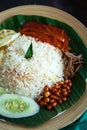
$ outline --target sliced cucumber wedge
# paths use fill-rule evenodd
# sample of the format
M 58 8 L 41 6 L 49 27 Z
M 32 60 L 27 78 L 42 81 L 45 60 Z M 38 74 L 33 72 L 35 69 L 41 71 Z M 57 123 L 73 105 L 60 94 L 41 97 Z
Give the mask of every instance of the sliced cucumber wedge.
M 40 107 L 39 106 L 32 98 L 28 98 L 28 97 L 21 96 L 14 94 L 5 94 L 1 96 L 0 97 L 0 115 L 11 118 L 19 118 L 31 116 L 39 112 Z

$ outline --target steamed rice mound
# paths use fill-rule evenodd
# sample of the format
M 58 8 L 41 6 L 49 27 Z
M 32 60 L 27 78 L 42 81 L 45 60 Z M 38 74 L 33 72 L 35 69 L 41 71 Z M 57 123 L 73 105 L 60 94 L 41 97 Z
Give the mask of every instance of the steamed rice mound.
M 58 49 L 53 46 L 46 43 L 43 43 L 39 41 L 37 41 L 33 38 L 31 37 L 27 37 L 23 35 L 24 36 L 19 36 L 6 50 L 1 63 L 0 64 L 0 86 L 6 88 L 7 91 L 18 94 L 31 97 L 33 98 L 37 98 L 42 91 L 45 85 L 51 86 L 53 84 L 59 81 L 63 80 L 64 74 L 64 67 L 61 50 Z M 33 56 L 30 58 L 26 59 L 25 56 L 26 53 L 31 43 L 32 43 L 33 49 Z

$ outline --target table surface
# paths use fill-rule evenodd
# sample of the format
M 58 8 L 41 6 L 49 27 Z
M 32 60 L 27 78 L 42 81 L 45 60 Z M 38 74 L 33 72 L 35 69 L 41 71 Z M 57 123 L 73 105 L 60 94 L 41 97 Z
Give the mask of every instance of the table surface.
M 67 12 L 76 18 L 80 21 L 87 27 L 87 0 L 9 0 L 7 3 L 7 0 L 0 0 L 0 11 L 3 11 L 10 8 L 23 5 L 45 5 L 57 8 L 63 10 Z

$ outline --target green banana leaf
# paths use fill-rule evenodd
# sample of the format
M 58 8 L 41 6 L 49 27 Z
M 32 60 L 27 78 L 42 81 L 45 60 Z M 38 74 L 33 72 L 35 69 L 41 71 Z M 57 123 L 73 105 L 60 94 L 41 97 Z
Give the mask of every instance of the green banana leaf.
M 55 116 L 59 113 L 64 111 L 68 109 L 78 101 L 85 91 L 86 87 L 85 80 L 87 77 L 87 49 L 84 44 L 83 42 L 77 33 L 71 27 L 64 23 L 56 20 L 45 17 L 33 15 L 34 16 L 17 15 L 12 17 L 11 17 L 4 21 L 0 26 L 0 30 L 3 29 L 12 29 L 16 31 L 18 31 L 21 26 L 22 26 L 25 21 L 34 21 L 41 22 L 46 24 L 55 25 L 59 27 L 64 29 L 67 34 L 70 38 L 71 39 L 69 45 L 70 45 L 72 49 L 71 51 L 77 54 L 82 54 L 83 58 L 83 65 L 81 69 L 80 69 L 76 75 L 76 76 L 72 81 L 73 85 L 72 86 L 72 91 L 69 97 L 68 96 L 68 100 L 60 105 L 56 106 L 53 110 L 50 110 L 50 111 L 43 108 L 40 109 L 40 112 L 33 116 L 19 119 L 12 119 L 4 117 L 0 115 L 0 119 L 3 119 L 9 122 L 17 124 L 21 124 L 27 126 L 34 127 L 32 126 L 37 126 L 45 122 Z

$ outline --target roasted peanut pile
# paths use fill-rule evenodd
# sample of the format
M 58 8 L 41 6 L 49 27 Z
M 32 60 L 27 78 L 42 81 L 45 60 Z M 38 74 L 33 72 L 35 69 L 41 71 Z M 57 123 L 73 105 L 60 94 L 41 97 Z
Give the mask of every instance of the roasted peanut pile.
M 67 98 L 69 95 L 71 91 L 71 87 L 72 85 L 71 80 L 64 80 L 66 81 L 57 82 L 59 83 L 55 84 L 50 87 L 49 86 L 45 86 L 45 87 L 42 93 L 41 92 L 41 96 L 37 101 L 40 106 L 43 107 L 48 108 L 46 109 L 50 110 L 59 104 L 62 104 L 65 100 L 66 102 Z

